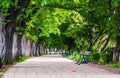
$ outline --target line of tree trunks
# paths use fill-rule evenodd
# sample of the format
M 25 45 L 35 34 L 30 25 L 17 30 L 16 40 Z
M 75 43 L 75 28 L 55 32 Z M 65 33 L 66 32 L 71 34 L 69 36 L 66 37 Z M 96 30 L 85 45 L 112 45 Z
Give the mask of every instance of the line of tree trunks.
M 26 1 L 21 1 L 17 2 L 20 4 L 17 4 L 21 6 L 21 8 L 17 9 L 16 9 L 14 5 L 11 5 L 9 9 L 8 10 L 9 16 L 6 17 L 5 20 L 10 20 L 9 24 L 8 22 L 6 26 L 5 25 L 6 33 L 5 40 L 6 44 L 6 49 L 4 63 L 7 64 L 11 64 L 12 62 L 12 49 L 13 37 L 15 30 L 16 27 L 20 25 L 21 25 L 22 22 L 17 20 L 17 17 L 24 12 L 23 11 L 22 9 L 27 7 L 28 3 L 29 5 L 29 0 L 24 0 Z M 15 2 L 14 0 L 13 3 Z
M 41 54 L 40 48 L 42 43 L 42 39 L 40 39 L 38 43 L 35 44 L 35 51 L 34 55 L 36 56 L 40 56 Z

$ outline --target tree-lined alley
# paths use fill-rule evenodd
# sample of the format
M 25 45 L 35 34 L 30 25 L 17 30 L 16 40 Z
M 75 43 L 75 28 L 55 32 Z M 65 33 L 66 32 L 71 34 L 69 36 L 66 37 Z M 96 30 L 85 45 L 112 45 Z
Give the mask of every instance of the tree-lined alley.
M 42 54 L 46 53 L 46 49 L 51 48 L 51 47 L 67 51 L 68 50 L 73 51 L 71 50 L 77 49 L 78 51 L 79 52 L 87 50 L 89 51 L 98 52 L 101 54 L 108 48 L 112 48 L 113 54 L 112 62 L 116 63 L 117 62 L 119 61 L 120 49 L 120 21 L 119 23 L 120 17 L 120 0 L 0 0 L 0 55 L 2 59 L 2 60 L 5 64 L 9 64 L 13 62 L 12 58 L 18 59 L 21 56 L 27 55 L 34 56 L 38 56 Z

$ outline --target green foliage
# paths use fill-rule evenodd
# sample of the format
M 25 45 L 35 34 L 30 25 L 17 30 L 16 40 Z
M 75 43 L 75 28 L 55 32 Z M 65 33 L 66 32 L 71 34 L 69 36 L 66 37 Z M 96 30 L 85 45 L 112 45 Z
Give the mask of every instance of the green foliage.
M 115 64 L 109 64 L 108 66 L 115 68 L 120 68 L 120 62 L 119 62 Z
M 11 0 L 0 0 L 0 7 L 5 8 L 9 8 L 11 4 Z
M 98 52 L 93 52 L 90 56 L 91 61 L 94 62 L 99 62 L 100 58 L 100 53 Z
M 0 74 L 0 78 L 3 78 L 3 76 L 4 75 Z
M 115 7 L 120 6 L 120 0 L 112 0 L 112 6 Z
M 41 38 L 45 38 L 43 37 L 49 38 L 51 34 L 60 35 L 60 32 L 58 28 L 59 22 L 58 18 L 57 18 L 55 13 L 54 15 L 54 11 L 59 10 L 57 9 L 46 8 L 42 7 L 43 8 L 40 8 L 34 16 L 31 16 L 30 21 L 29 19 L 27 23 L 26 21 L 26 26 L 27 24 L 26 28 L 25 35 L 29 38 L 36 42 L 39 42 L 37 41 Z M 29 14 L 29 9 L 27 12 L 28 16 Z
M 8 16 L 9 15 L 8 11 L 8 7 L 9 8 L 11 4 L 11 0 L 0 0 L 0 13 L 3 13 L 5 15 L 3 16 Z
M 112 62 L 113 54 L 114 48 L 107 48 L 106 51 L 105 49 L 103 53 L 102 51 L 101 58 L 102 62 L 107 63 Z
M 20 26 L 19 26 L 17 27 L 16 28 L 16 29 L 19 33 L 21 35 L 25 33 L 23 33 L 24 29 Z

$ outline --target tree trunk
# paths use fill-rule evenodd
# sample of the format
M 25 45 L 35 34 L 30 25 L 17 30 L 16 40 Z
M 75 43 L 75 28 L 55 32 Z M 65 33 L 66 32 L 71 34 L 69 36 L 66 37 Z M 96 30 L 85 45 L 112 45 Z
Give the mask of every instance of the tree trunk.
M 45 53 L 46 55 L 47 53 L 47 44 L 45 44 L 45 49 L 44 47 Z
M 21 41 L 21 45 L 22 51 L 21 55 L 24 56 L 26 55 L 27 49 L 27 37 L 26 39 L 25 35 L 23 35 Z
M 13 41 L 12 52 L 12 56 L 14 59 L 17 53 L 17 41 L 18 33 L 16 32 L 14 32 Z
M 41 50 L 40 52 L 41 47 L 40 49 L 40 43 L 38 46 L 38 54 L 40 57 L 41 54 Z
M 37 44 L 36 42 L 35 49 L 35 56 L 40 56 L 41 55 L 40 50 L 40 42 L 38 42 Z
M 5 37 L 6 43 L 6 47 L 5 60 L 4 59 L 5 64 L 12 64 L 12 49 L 13 37 L 14 31 L 12 27 L 8 27 L 6 31 L 6 39 Z
M 35 56 L 35 43 L 33 41 L 32 46 L 32 56 Z
M 88 50 L 89 51 L 93 50 L 92 49 L 92 45 L 93 46 L 91 42 L 90 43 Z
M 117 41 L 113 55 L 113 62 L 116 63 L 119 61 L 120 48 L 120 36 L 117 37 Z
M 36 43 L 35 47 L 36 45 L 35 49 L 36 47 L 35 52 L 35 56 L 40 56 L 41 54 L 40 50 L 40 46 L 42 43 L 42 39 L 40 39 L 38 43 Z
M 22 35 L 17 34 L 17 52 L 15 58 L 17 60 L 18 60 L 21 54 L 19 53 L 23 50 L 20 49 L 22 49 L 21 44 Z
M 5 64 L 12 64 L 12 46 L 13 40 L 14 30 L 17 25 L 16 18 L 15 20 L 16 16 L 15 18 L 15 13 L 14 9 L 16 9 L 12 6 L 11 5 L 8 12 L 11 13 L 9 15 L 11 16 L 6 17 L 7 20 L 11 20 L 11 22 L 6 25 L 6 38 L 5 36 L 6 43 L 6 47 L 5 60 L 4 59 Z
M 40 53 L 43 54 L 44 54 L 44 47 L 42 43 L 40 46 Z
M 4 22 L 4 18 L 3 14 L 0 13 L 0 56 L 2 63 L 5 57 L 6 48 L 5 41 L 6 32 L 5 31 L 5 26 L 2 25 L 3 20 Z
M 30 56 L 34 56 L 32 54 L 32 46 L 33 48 L 32 44 L 33 46 L 33 41 L 31 39 L 30 41 Z
M 31 53 L 30 49 L 31 51 L 31 41 L 29 40 L 27 40 L 27 46 L 26 51 L 27 49 L 26 54 L 26 56 L 30 56 L 30 51 Z
M 91 51 L 93 46 L 92 41 L 92 37 L 90 37 L 89 42 L 89 46 L 88 51 Z
M 37 52 L 38 43 L 35 44 L 35 49 L 34 56 L 38 56 L 38 50 Z
M 92 29 L 89 29 L 89 46 L 88 51 L 91 51 L 92 49 L 93 43 L 92 42 L 93 38 L 92 33 Z

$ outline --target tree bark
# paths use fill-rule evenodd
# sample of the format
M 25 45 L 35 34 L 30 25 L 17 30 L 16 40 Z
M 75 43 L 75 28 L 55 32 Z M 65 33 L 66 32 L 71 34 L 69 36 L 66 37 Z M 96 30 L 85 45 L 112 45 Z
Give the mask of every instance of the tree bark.
M 33 46 L 33 41 L 31 39 L 30 41 L 30 56 L 33 56 L 32 51 L 32 46 L 33 48 L 32 44 Z
M 41 55 L 40 48 L 41 43 L 42 45 L 42 40 L 41 38 L 37 44 L 36 42 L 35 49 L 35 56 L 40 56 Z
M 18 33 L 17 38 L 17 52 L 15 58 L 17 60 L 18 60 L 20 56 L 20 52 L 22 51 L 21 48 L 22 50 L 21 43 L 22 35 L 19 35 Z
M 39 43 L 38 48 L 38 54 L 40 57 L 41 53 L 41 49 L 40 51 L 41 48 Z
M 91 34 L 89 41 L 89 45 L 90 43 L 88 51 L 91 51 L 93 46 L 94 46 L 103 33 L 103 31 L 101 31 L 98 35 L 98 37 L 97 35 L 95 40 L 94 41 L 91 33 L 90 36 Z
M 17 53 L 17 41 L 18 33 L 16 32 L 14 32 L 13 41 L 12 52 L 12 56 L 14 59 Z
M 5 27 L 2 23 L 4 21 L 4 17 L 2 13 L 0 13 L 0 56 L 2 63 L 5 57 L 6 47 L 5 42 L 5 38 L 6 34 Z
M 38 50 L 37 52 L 38 43 L 35 44 L 35 49 L 34 56 L 38 56 Z
M 43 54 L 44 54 L 44 48 L 43 44 L 40 44 L 40 53 Z
M 91 51 L 92 49 L 93 44 L 92 43 L 92 37 L 93 39 L 91 32 L 88 34 L 90 34 L 89 45 L 88 51 Z
M 113 62 L 115 63 L 119 62 L 119 58 L 120 50 L 120 36 L 117 37 L 117 42 L 114 50 L 113 57 Z
M 37 56 L 41 55 L 40 52 L 40 44 L 39 46 L 40 42 L 38 42 L 37 44 L 36 42 L 35 49 L 35 56 Z
M 25 56 L 27 49 L 27 37 L 26 39 L 25 35 L 23 35 L 21 41 L 22 54 L 20 55 Z
M 5 64 L 12 64 L 12 49 L 13 37 L 14 31 L 12 27 L 8 27 L 8 29 L 6 31 L 6 36 L 5 41 L 6 39 L 6 47 L 5 60 L 4 59 Z
M 47 50 L 46 52 L 47 47 L 44 43 L 43 49 L 43 53 L 46 54 L 47 54 Z

